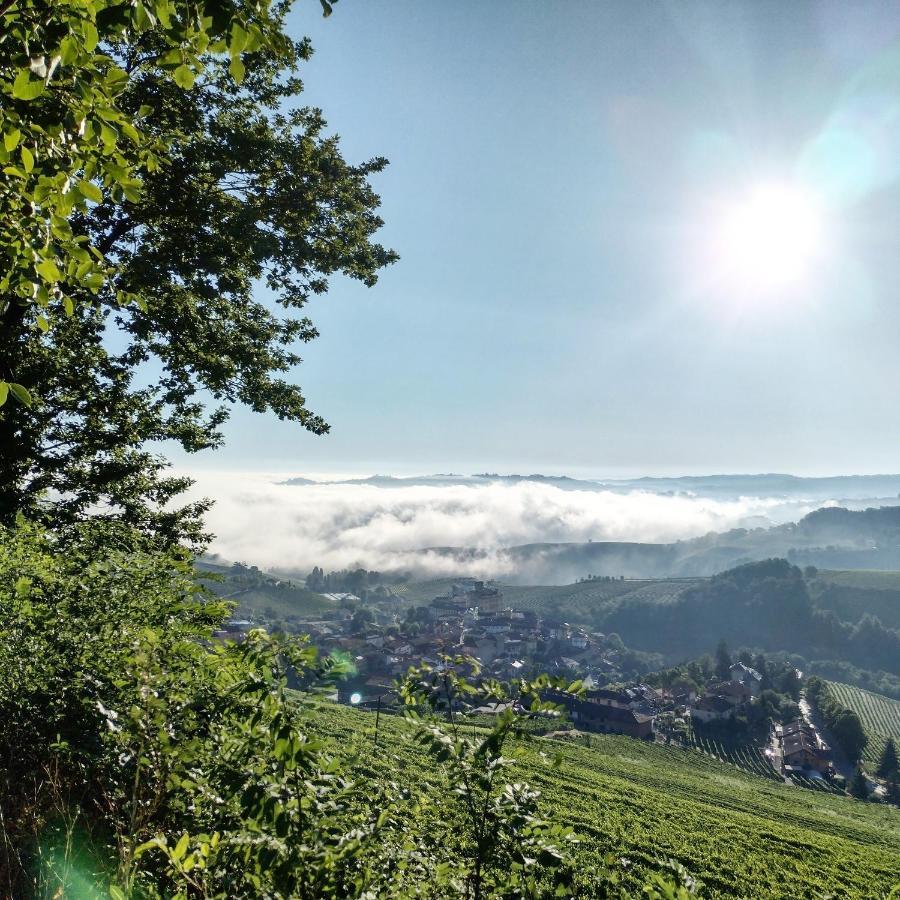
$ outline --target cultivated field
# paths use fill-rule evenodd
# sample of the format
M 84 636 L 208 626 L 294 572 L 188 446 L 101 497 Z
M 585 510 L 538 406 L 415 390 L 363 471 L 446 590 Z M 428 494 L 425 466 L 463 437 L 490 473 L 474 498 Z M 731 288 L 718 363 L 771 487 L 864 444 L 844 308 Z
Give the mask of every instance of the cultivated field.
M 897 861 L 900 857 L 900 810 L 802 789 L 751 775 L 696 750 L 647 744 L 622 737 L 590 735 L 590 748 L 574 742 L 539 739 L 511 748 L 520 762 L 511 773 L 540 789 L 545 808 L 575 828 L 582 841 L 576 846 L 578 896 L 602 896 L 600 868 L 607 853 L 626 860 L 623 889 L 635 893 L 644 873 L 659 868 L 661 858 L 676 858 L 704 883 L 702 897 L 787 898 L 807 897 L 882 898 L 899 879 Z M 361 776 L 374 779 L 388 773 L 398 781 L 432 782 L 440 799 L 443 780 L 432 764 L 409 740 L 408 727 L 397 718 L 381 716 L 381 753 L 371 754 L 374 718 L 371 714 L 325 705 L 314 714 L 314 729 L 361 757 Z M 421 815 L 440 816 L 444 801 L 439 799 Z M 552 766 L 552 757 L 559 752 L 558 766 Z
M 871 766 L 878 765 L 887 737 L 893 737 L 900 749 L 900 702 L 850 685 L 829 681 L 829 686 L 839 703 L 855 711 L 859 716 L 869 738 L 868 744 L 864 752 L 864 760 Z

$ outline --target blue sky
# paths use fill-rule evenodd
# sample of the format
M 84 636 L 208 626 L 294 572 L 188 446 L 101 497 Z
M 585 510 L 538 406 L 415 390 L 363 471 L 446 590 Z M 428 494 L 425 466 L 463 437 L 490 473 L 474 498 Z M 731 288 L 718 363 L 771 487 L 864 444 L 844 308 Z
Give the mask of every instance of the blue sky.
M 371 291 L 341 279 L 308 309 L 323 336 L 307 347 L 296 375 L 312 407 L 332 424 L 332 433 L 320 439 L 288 424 L 238 409 L 227 429 L 227 449 L 182 464 L 212 468 L 312 472 L 549 471 L 588 475 L 730 471 L 865 472 L 898 471 L 900 347 L 897 163 L 900 159 L 900 9 L 886 4 L 557 2 L 340 0 L 331 19 L 321 19 L 317 0 L 302 0 L 291 16 L 292 33 L 311 36 L 316 53 L 304 72 L 304 102 L 321 107 L 351 161 L 384 154 L 392 165 L 375 183 L 383 199 L 383 240 L 402 256 Z M 754 183 L 773 181 L 810 184 L 823 199 L 827 241 L 803 278 L 763 297 L 708 277 L 719 229 L 709 210 L 738 201 Z

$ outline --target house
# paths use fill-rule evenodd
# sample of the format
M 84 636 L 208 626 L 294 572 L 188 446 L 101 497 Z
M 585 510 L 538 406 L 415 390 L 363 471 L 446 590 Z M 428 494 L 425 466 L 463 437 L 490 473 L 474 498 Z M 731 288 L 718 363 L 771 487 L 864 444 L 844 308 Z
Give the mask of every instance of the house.
M 823 773 L 829 771 L 831 766 L 829 749 L 812 726 L 804 720 L 798 719 L 784 726 L 781 735 L 783 760 L 785 766 L 801 769 L 811 769 Z
M 628 694 L 623 691 L 605 688 L 589 691 L 587 699 L 600 704 L 610 706 L 617 706 L 621 708 L 627 708 L 631 699 Z
M 562 705 L 579 729 L 596 732 L 621 734 L 640 739 L 652 740 L 654 732 L 654 717 L 640 714 L 632 710 L 581 699 L 565 693 L 549 691 L 546 698 Z
M 690 712 L 692 719 L 703 722 L 717 721 L 733 717 L 735 709 L 734 703 L 724 697 L 716 695 L 705 695 L 692 705 Z
M 485 633 L 494 635 L 503 634 L 509 632 L 511 627 L 509 618 L 497 616 L 480 619 L 479 625 Z
M 753 696 L 752 690 L 749 685 L 743 683 L 738 681 L 727 681 L 709 686 L 708 693 L 711 695 L 725 697 L 733 706 L 738 706 L 750 701 Z
M 762 676 L 758 671 L 739 662 L 731 666 L 729 670 L 730 680 L 734 683 L 739 683 L 745 685 L 750 691 L 753 697 L 758 696 L 761 690 L 761 684 Z

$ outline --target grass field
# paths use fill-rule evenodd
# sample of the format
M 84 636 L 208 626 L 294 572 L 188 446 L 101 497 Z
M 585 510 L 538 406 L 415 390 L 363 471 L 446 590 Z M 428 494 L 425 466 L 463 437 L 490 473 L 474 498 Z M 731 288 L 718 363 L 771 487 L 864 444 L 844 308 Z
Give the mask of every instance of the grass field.
M 839 703 L 853 710 L 859 715 L 869 740 L 868 744 L 864 752 L 864 761 L 871 766 L 875 766 L 879 762 L 887 737 L 893 737 L 900 750 L 900 702 L 850 685 L 829 681 L 829 686 Z
M 705 884 L 700 896 L 759 898 L 882 898 L 900 878 L 900 810 L 802 789 L 748 774 L 695 750 L 646 744 L 623 737 L 590 735 L 591 746 L 540 739 L 511 748 L 519 763 L 511 773 L 540 789 L 545 809 L 574 827 L 581 840 L 575 849 L 579 897 L 601 896 L 599 861 L 609 851 L 628 860 L 625 887 L 635 894 L 645 872 L 659 868 L 661 858 L 675 858 Z M 382 716 L 379 754 L 371 754 L 373 715 L 326 704 L 314 713 L 314 730 L 360 755 L 363 777 L 432 783 L 440 796 L 441 780 L 432 765 L 410 741 L 408 727 L 395 716 Z M 560 752 L 560 764 L 554 769 L 541 755 L 541 751 Z

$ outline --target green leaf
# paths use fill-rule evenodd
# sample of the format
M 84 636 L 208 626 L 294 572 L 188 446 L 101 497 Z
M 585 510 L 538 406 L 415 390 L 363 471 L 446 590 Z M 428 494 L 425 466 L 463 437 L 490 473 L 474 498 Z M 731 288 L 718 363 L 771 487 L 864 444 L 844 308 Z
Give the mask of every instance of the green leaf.
M 157 17 L 163 28 L 167 29 L 171 28 L 170 6 L 168 0 L 158 0 L 154 5 L 154 9 Z
M 104 123 L 100 123 L 100 132 L 101 140 L 105 147 L 110 147 L 114 146 L 117 140 L 118 136 L 115 130 L 111 127 Z
M 92 22 L 87 21 L 83 23 L 82 28 L 84 39 L 84 43 L 85 49 L 89 52 L 93 52 L 99 41 L 99 36 L 96 27 Z
M 4 381 L 0 381 L 0 406 L 5 405 L 9 392 L 9 384 Z
M 44 259 L 34 267 L 37 272 L 45 281 L 53 283 L 61 281 L 62 275 L 54 260 L 48 259 Z
M 245 73 L 245 67 L 239 56 L 235 56 L 231 61 L 229 67 L 229 71 L 232 77 L 238 84 L 242 83 Z
M 109 893 L 112 900 L 126 900 L 126 895 L 122 889 L 117 885 L 112 884 L 109 888 Z
M 26 173 L 32 173 L 34 166 L 34 157 L 31 151 L 24 145 L 20 149 L 20 153 L 23 165 Z
M 189 835 L 185 832 L 181 837 L 172 851 L 172 856 L 176 861 L 180 860 L 184 857 L 189 845 Z
M 229 46 L 229 52 L 233 57 L 243 51 L 247 44 L 248 39 L 248 35 L 244 28 L 237 22 L 233 22 L 231 32 L 231 38 Z
M 21 137 L 21 133 L 19 129 L 14 129 L 4 135 L 4 145 L 7 151 L 11 151 L 16 147 Z
M 186 90 L 190 89 L 193 85 L 195 80 L 194 72 L 186 65 L 182 64 L 174 71 L 173 76 L 175 81 L 178 86 Z
M 64 296 L 62 300 L 63 305 L 66 316 L 72 316 L 74 312 L 74 304 L 72 300 L 69 296 Z
M 34 99 L 42 93 L 44 89 L 44 82 L 41 80 L 31 80 L 29 69 L 21 69 L 13 83 L 12 90 L 13 95 L 16 99 L 29 100 Z
M 49 322 L 47 318 L 43 315 L 38 315 L 36 321 L 39 329 L 44 333 L 48 332 L 49 328 Z
M 75 187 L 78 192 L 86 199 L 99 203 L 103 201 L 103 194 L 99 187 L 89 181 L 83 179 L 76 182 Z
M 9 383 L 8 386 L 9 390 L 17 400 L 27 407 L 31 407 L 32 403 L 32 398 L 28 390 L 22 385 L 15 383 Z

